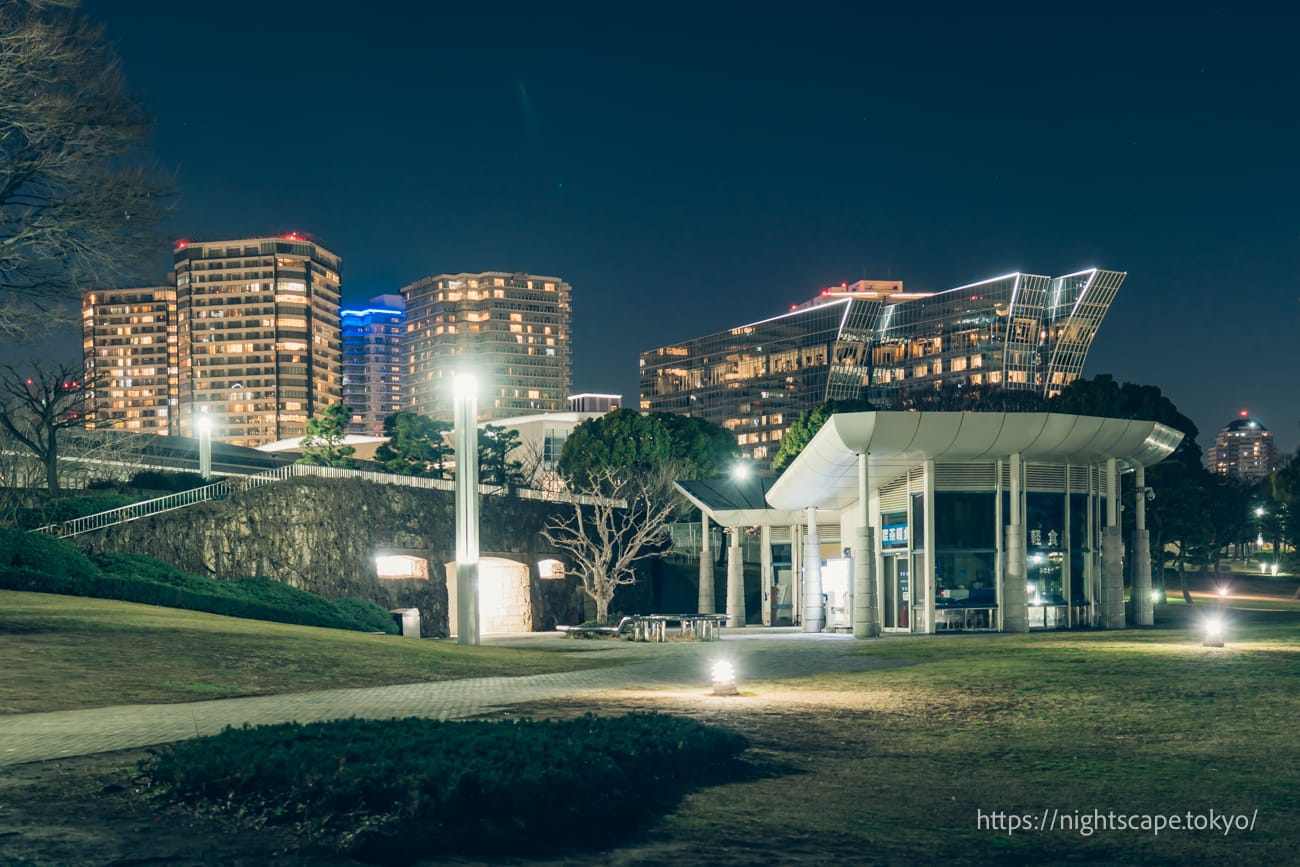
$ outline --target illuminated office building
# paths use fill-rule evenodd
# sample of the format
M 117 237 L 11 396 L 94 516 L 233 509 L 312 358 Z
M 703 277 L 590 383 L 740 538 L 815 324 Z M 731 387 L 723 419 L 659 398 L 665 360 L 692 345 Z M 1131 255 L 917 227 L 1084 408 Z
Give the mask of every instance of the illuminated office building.
M 902 392 L 922 388 L 996 387 L 1053 396 L 1080 375 L 1090 343 L 1126 275 L 1122 272 L 1093 269 L 1059 277 L 1015 273 L 937 293 L 907 293 L 899 281 L 862 281 L 833 288 L 779 316 L 645 352 L 640 359 L 641 409 L 699 416 L 735 432 L 744 457 L 770 464 L 782 436 L 799 414 L 828 400 L 864 399 L 879 407 L 890 407 Z
M 385 417 L 406 409 L 405 371 L 401 343 L 405 327 L 404 301 L 400 295 L 383 295 L 371 299 L 364 309 L 341 309 L 343 403 L 352 413 L 349 434 L 382 436 Z
M 252 446 L 305 435 L 306 421 L 342 399 L 340 363 L 340 258 L 327 249 L 297 234 L 209 242 L 179 242 L 174 253 L 182 382 L 180 432 L 187 436 L 194 413 L 204 410 L 213 418 L 214 438 L 237 445 Z
M 414 411 L 437 419 L 452 420 L 452 379 L 454 372 L 465 370 L 476 374 L 479 385 L 479 420 L 503 419 L 527 414 L 565 412 L 571 385 L 570 319 L 571 286 L 559 278 L 520 273 L 488 272 L 433 275 L 401 288 L 406 303 L 407 329 L 403 345 L 408 367 L 409 407 Z
M 176 320 L 176 290 L 171 286 L 95 290 L 82 297 L 83 352 L 86 384 L 92 393 L 87 428 L 120 429 L 134 432 L 173 435 L 178 433 L 177 405 L 179 390 L 178 343 Z
M 1254 482 L 1264 478 L 1278 468 L 1277 450 L 1272 434 L 1256 419 L 1248 416 L 1245 410 L 1218 432 L 1212 445 L 1206 450 L 1205 459 L 1206 468 L 1213 473 L 1235 481 Z

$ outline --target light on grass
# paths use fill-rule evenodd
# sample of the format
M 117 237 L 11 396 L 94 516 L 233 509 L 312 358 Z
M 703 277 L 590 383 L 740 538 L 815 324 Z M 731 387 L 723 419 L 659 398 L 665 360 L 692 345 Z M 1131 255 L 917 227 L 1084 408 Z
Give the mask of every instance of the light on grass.
M 1160 590 L 1152 590 L 1150 595 L 1152 601 L 1158 603 L 1160 600 Z
M 1230 590 L 1227 585 L 1221 585 L 1218 589 L 1218 596 L 1225 598 L 1229 595 Z
M 1203 627 L 1205 635 L 1203 646 L 1210 647 L 1223 647 L 1224 622 L 1222 617 L 1218 616 L 1209 616 L 1203 623 Z
M 738 691 L 734 666 L 730 661 L 720 660 L 713 663 L 711 670 L 711 677 L 714 695 L 737 695 Z

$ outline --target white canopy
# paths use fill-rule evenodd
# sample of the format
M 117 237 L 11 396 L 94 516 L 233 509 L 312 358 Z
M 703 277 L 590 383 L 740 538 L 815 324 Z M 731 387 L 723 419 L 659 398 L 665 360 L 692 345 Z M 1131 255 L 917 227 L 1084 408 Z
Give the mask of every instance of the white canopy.
M 879 488 L 928 458 L 956 461 L 1006 458 L 1017 453 L 1028 461 L 1093 464 L 1115 457 L 1123 470 L 1138 465 L 1151 466 L 1171 454 L 1183 438 L 1183 433 L 1156 422 L 1049 413 L 951 412 L 870 412 L 835 414 L 768 491 L 767 502 L 776 509 L 791 510 L 806 508 L 844 509 L 858 499 L 857 455 L 866 451 L 872 488 Z

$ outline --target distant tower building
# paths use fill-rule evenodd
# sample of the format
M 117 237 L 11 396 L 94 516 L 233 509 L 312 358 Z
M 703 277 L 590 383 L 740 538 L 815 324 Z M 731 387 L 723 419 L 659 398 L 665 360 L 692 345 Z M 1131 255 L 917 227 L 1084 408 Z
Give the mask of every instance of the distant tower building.
M 1211 472 L 1233 480 L 1248 482 L 1255 482 L 1265 477 L 1278 468 L 1277 450 L 1272 434 L 1256 419 L 1250 417 L 1244 409 L 1240 415 L 1219 431 L 1213 444 L 1206 451 L 1205 460 L 1207 469 Z
M 568 408 L 570 412 L 587 413 L 597 413 L 604 414 L 620 408 L 622 404 L 622 395 L 616 394 L 583 393 L 568 396 Z
M 405 367 L 401 343 L 405 326 L 405 305 L 401 295 L 390 294 L 371 298 L 366 309 L 341 309 L 343 403 L 353 413 L 349 433 L 379 436 L 383 434 L 383 425 L 385 417 L 406 409 Z
M 83 347 L 86 384 L 92 393 L 87 427 L 167 435 L 177 435 L 179 382 L 176 291 L 172 285 L 123 289 L 96 290 L 84 295 L 82 307 Z
M 443 420 L 451 420 L 453 397 L 451 382 L 456 370 L 471 370 L 479 380 L 479 420 L 503 419 L 528 414 L 566 411 L 571 381 L 570 321 L 571 286 L 559 278 L 522 273 L 486 272 L 433 275 L 401 288 L 406 301 L 407 329 L 403 347 L 408 366 L 409 406 L 416 412 Z
M 179 243 L 174 253 L 177 298 L 181 373 L 190 385 L 180 402 L 181 435 L 189 435 L 192 416 L 204 407 L 213 419 L 214 438 L 237 445 L 254 446 L 305 435 L 306 421 L 342 399 L 340 363 L 340 258 L 329 250 L 296 234 L 210 242 Z

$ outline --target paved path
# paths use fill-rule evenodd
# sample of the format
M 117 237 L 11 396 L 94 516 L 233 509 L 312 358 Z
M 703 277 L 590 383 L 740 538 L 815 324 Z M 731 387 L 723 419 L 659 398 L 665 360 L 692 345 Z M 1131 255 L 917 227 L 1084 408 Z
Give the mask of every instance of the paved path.
M 419 716 L 444 719 L 468 718 L 523 702 L 574 697 L 610 690 L 651 686 L 708 689 L 710 663 L 723 657 L 735 662 L 740 678 L 762 679 L 785 678 L 830 671 L 864 670 L 896 663 L 853 651 L 864 647 L 847 636 L 812 635 L 778 630 L 739 630 L 726 634 L 721 642 L 652 644 L 602 641 L 585 642 L 581 652 L 627 660 L 625 665 L 516 678 L 494 677 L 357 689 L 343 689 L 174 704 L 125 705 L 83 710 L 0 716 L 0 766 L 149 746 L 217 733 L 227 726 L 318 721 L 347 717 L 380 718 Z M 494 644 L 540 649 L 567 640 L 550 633 L 489 640 Z

